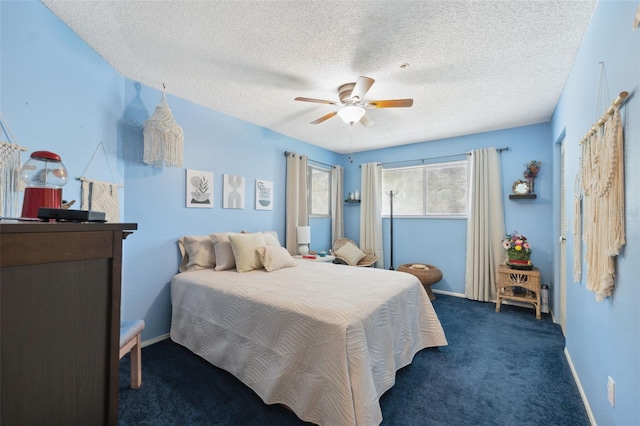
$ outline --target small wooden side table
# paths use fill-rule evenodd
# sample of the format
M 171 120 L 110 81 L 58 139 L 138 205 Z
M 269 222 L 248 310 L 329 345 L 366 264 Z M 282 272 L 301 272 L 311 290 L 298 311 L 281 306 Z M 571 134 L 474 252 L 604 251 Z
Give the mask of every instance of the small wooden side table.
M 433 265 L 427 264 L 422 264 L 411 263 L 398 266 L 398 272 L 406 272 L 415 276 L 419 279 L 426 291 L 431 301 L 434 301 L 436 298 L 431 289 L 430 286 L 440 281 L 443 276 L 441 270 Z M 425 267 L 420 269 L 412 267 L 415 265 L 422 265 Z
M 541 320 L 541 294 L 540 273 L 537 266 L 530 270 L 525 270 L 513 269 L 505 265 L 499 265 L 498 270 L 496 312 L 500 312 L 500 307 L 503 300 L 511 300 L 534 304 L 536 311 L 536 318 Z M 525 294 L 516 294 L 515 287 L 520 287 L 527 291 Z

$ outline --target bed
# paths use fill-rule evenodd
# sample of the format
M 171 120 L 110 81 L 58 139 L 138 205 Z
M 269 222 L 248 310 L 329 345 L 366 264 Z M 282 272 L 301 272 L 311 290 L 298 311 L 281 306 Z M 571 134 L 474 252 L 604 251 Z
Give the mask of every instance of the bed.
M 300 259 L 295 259 L 296 266 L 268 272 L 264 269 L 240 273 L 233 269 L 220 271 L 205 269 L 180 273 L 173 278 L 171 284 L 172 315 L 171 338 L 214 365 L 231 373 L 254 391 L 268 404 L 278 403 L 287 406 L 302 420 L 322 425 L 377 425 L 383 420 L 378 398 L 394 384 L 396 371 L 410 363 L 417 352 L 426 347 L 442 346 L 447 344 L 441 325 L 425 291 L 416 277 L 409 274 L 372 268 L 353 267 Z

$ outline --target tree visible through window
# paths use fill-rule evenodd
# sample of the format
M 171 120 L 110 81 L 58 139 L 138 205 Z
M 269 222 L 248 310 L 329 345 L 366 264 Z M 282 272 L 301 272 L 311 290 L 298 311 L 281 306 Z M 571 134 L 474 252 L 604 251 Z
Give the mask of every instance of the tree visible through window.
M 307 166 L 308 178 L 309 210 L 310 216 L 330 216 L 331 212 L 331 204 L 330 200 L 331 186 L 331 172 L 328 170 L 313 166 Z
M 440 217 L 467 217 L 467 161 L 457 161 L 455 162 L 439 163 L 399 168 L 384 169 L 382 173 L 382 213 L 387 216 L 390 214 L 389 191 L 397 192 L 393 199 L 393 210 L 394 216 Z

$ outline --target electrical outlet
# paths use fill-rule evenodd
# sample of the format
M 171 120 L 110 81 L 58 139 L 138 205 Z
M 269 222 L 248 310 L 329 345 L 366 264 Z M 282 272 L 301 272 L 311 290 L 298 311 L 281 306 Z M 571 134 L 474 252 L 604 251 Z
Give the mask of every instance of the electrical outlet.
M 615 408 L 615 383 L 612 378 L 608 375 L 607 391 L 608 389 L 608 400 L 611 406 Z

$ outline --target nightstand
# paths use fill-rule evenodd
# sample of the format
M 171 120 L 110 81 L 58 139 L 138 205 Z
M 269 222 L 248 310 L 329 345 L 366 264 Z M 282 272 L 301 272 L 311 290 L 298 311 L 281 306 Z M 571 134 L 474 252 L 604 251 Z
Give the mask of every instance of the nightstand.
M 540 301 L 541 297 L 540 271 L 535 266 L 530 270 L 513 269 L 505 265 L 499 265 L 498 270 L 496 307 L 496 312 L 500 312 L 500 307 L 503 300 L 511 300 L 521 302 L 530 303 L 534 305 L 536 310 L 536 318 L 541 320 L 541 305 Z M 524 293 L 517 294 L 518 286 Z

